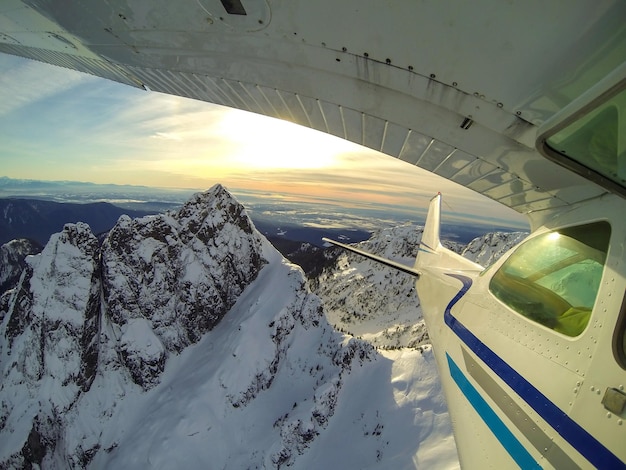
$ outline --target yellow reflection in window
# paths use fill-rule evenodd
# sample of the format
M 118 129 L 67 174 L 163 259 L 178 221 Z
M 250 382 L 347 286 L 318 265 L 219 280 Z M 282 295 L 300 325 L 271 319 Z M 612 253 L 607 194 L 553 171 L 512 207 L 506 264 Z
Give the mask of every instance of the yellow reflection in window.
M 554 330 L 569 336 L 577 336 L 582 333 L 588 323 L 599 288 L 607 252 L 610 233 L 610 225 L 604 221 L 582 226 L 571 227 L 537 236 L 522 244 L 507 260 L 494 275 L 490 283 L 490 290 L 500 301 L 519 313 Z

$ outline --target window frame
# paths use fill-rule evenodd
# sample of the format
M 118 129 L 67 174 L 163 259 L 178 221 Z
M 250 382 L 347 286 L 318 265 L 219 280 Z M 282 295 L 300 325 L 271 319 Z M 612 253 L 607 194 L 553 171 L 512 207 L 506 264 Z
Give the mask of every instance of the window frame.
M 625 63 L 591 89 L 543 124 L 538 132 L 535 146 L 539 153 L 548 159 L 574 172 L 619 196 L 626 198 L 626 186 L 612 179 L 576 160 L 554 149 L 548 144 L 548 140 L 566 128 L 588 115 L 619 94 L 626 91 L 626 63 Z M 618 110 L 618 119 L 620 118 Z

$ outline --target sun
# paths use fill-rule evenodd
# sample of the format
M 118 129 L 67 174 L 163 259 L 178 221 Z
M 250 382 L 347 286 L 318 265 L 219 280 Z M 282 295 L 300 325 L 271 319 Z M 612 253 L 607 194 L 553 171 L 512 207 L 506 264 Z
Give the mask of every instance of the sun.
M 285 121 L 248 112 L 234 111 L 225 113 L 220 124 L 222 135 L 238 143 L 229 158 L 232 164 L 247 168 L 270 169 L 316 169 L 329 168 L 339 164 L 339 157 L 343 154 L 357 151 L 358 146 L 341 138 Z

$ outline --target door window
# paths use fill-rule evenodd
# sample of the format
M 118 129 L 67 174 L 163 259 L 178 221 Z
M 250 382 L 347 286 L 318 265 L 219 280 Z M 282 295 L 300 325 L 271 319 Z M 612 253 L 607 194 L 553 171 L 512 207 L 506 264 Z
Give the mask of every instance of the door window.
M 514 310 L 532 320 L 568 336 L 579 336 L 587 326 L 600 284 L 607 253 L 610 235 L 610 225 L 605 221 L 585 225 L 565 228 L 540 235 L 525 242 L 513 253 L 494 275 L 490 283 L 490 291 L 501 301 Z

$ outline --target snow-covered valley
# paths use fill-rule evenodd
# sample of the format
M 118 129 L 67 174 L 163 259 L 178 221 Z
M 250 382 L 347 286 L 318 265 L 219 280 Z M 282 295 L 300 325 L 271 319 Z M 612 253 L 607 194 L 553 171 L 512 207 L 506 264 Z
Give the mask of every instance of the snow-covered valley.
M 458 459 L 447 411 L 411 277 L 343 253 L 317 277 L 308 281 L 300 268 L 288 262 L 256 229 L 237 201 L 220 185 L 197 195 L 176 212 L 134 219 L 122 216 L 100 247 L 86 224 L 71 224 L 52 238 L 40 255 L 30 256 L 16 286 L 0 298 L 0 468 L 342 468 L 458 468 Z M 416 226 L 402 226 L 376 234 L 360 247 L 411 265 L 421 231 Z M 484 265 L 524 234 L 494 234 L 458 249 Z

